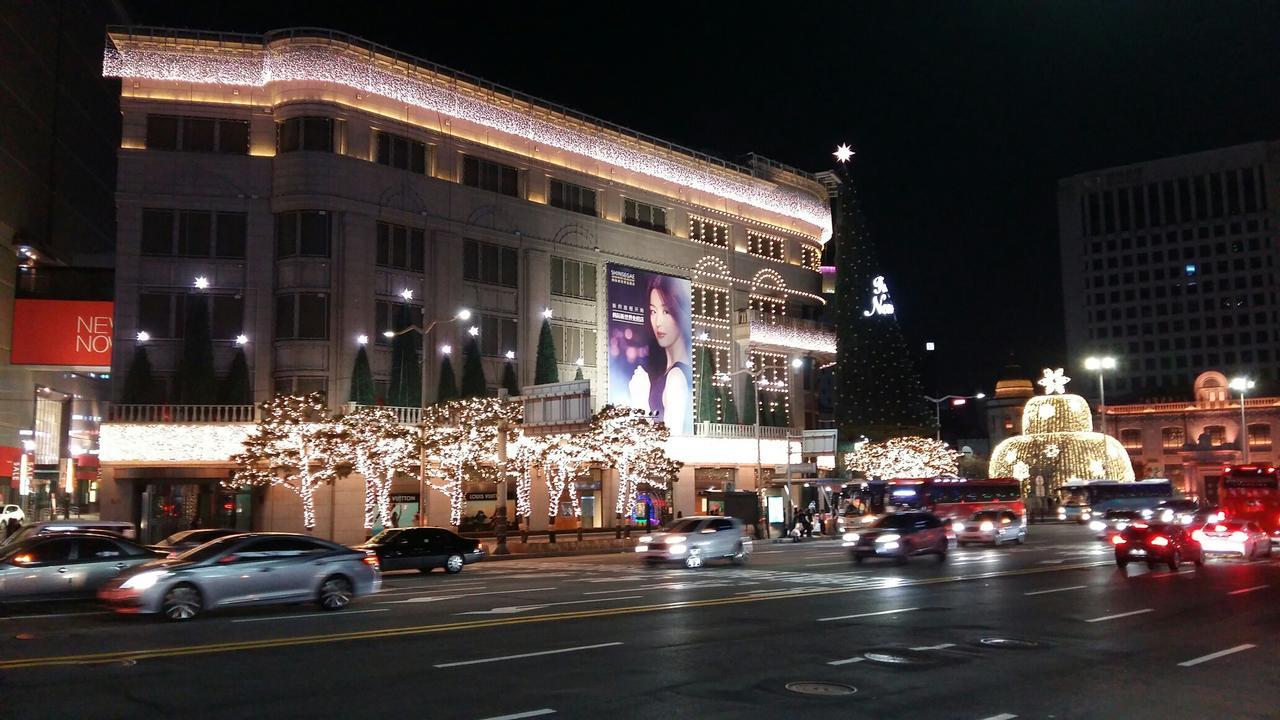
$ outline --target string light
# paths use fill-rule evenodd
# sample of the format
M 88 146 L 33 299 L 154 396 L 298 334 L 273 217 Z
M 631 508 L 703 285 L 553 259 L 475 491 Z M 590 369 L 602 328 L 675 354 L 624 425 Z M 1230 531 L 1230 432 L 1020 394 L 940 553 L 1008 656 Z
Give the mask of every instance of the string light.
M 390 491 L 397 474 L 409 474 L 415 471 L 419 462 L 417 436 L 413 430 L 400 424 L 395 413 L 387 409 L 364 407 L 341 418 L 339 425 L 347 455 L 353 467 L 365 479 L 365 528 L 373 528 L 375 519 L 385 528 L 391 526 L 391 512 Z
M 728 247 L 729 228 L 728 224 L 696 216 L 689 215 L 689 239 L 695 242 L 722 248 Z
M 845 467 L 861 472 L 868 478 L 924 478 L 955 474 L 961 454 L 943 442 L 934 439 L 917 436 L 896 437 L 882 442 L 870 442 L 845 455 Z

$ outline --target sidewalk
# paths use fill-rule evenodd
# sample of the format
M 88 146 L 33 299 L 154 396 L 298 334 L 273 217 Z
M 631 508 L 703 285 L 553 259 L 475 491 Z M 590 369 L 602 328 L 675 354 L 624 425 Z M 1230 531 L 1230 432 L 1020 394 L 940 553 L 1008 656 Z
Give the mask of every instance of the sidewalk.
M 592 538 L 588 537 L 581 541 L 577 540 L 575 532 L 557 533 L 569 539 L 557 538 L 558 542 L 552 543 L 545 537 L 531 537 L 528 542 L 521 542 L 519 533 L 509 534 L 507 544 L 509 555 L 493 555 L 497 539 L 489 538 L 480 539 L 487 552 L 486 561 L 501 560 L 624 553 L 632 551 L 641 533 L 637 533 L 633 530 L 631 538 Z

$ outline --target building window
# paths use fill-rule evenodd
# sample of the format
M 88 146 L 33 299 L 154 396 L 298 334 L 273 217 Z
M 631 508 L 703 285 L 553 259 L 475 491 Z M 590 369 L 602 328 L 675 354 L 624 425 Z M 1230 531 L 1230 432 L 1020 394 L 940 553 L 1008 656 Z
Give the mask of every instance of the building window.
M 1207 435 L 1211 447 L 1218 447 L 1225 444 L 1226 432 L 1225 426 L 1217 425 L 1205 426 L 1202 432 L 1202 436 Z
M 593 300 L 597 298 L 597 270 L 594 264 L 577 261 L 553 256 L 551 260 L 551 294 L 556 295 Z
M 1250 449 L 1270 449 L 1272 443 L 1270 425 L 1266 423 L 1248 424 L 1248 443 Z
M 334 136 L 335 120 L 327 117 L 298 117 L 285 120 L 278 124 L 277 146 L 278 152 L 311 151 L 334 152 Z
M 249 150 L 249 125 L 248 121 L 179 116 L 147 115 L 146 144 L 148 150 L 166 150 L 247 155 Z
M 756 311 L 761 321 L 771 324 L 777 323 L 786 316 L 786 300 L 757 295 L 749 295 L 749 307 Z
M 299 256 L 328 257 L 330 253 L 330 240 L 331 228 L 330 215 L 325 211 L 298 211 L 276 214 L 276 249 L 278 258 L 283 258 Z
M 800 250 L 801 254 L 801 263 L 803 267 L 815 271 L 819 271 L 821 263 L 820 258 L 820 253 L 818 249 L 808 245 L 802 245 Z
M 149 209 L 143 209 L 142 225 L 141 254 L 146 255 L 194 257 L 209 257 L 243 259 L 245 255 L 247 228 L 247 213 Z
M 1122 429 L 1120 432 L 1120 440 L 1123 447 L 1129 450 L 1141 450 L 1142 444 L 1141 431 L 1138 429 Z
M 1182 450 L 1185 444 L 1183 427 L 1165 427 L 1161 429 L 1162 441 L 1162 447 L 1167 451 L 1173 451 Z
M 390 345 L 393 337 L 388 337 L 386 333 L 397 333 L 406 329 L 415 324 L 415 320 L 421 318 L 422 310 L 420 306 L 384 300 L 375 300 L 375 345 Z
M 591 189 L 552 178 L 550 182 L 549 204 L 554 207 L 592 216 L 597 216 L 596 191 Z
M 586 367 L 596 367 L 596 343 L 597 333 L 595 329 L 571 325 L 552 323 L 551 328 L 558 361 L 564 364 L 574 364 L 580 357 Z
M 730 312 L 729 291 L 724 289 L 694 284 L 691 288 L 691 313 L 698 317 L 728 321 Z
M 747 235 L 748 241 L 748 252 L 756 256 L 780 262 L 785 261 L 785 241 L 781 238 L 752 231 L 748 231 Z
M 274 381 L 273 393 L 277 395 L 289 395 L 302 397 L 312 393 L 319 393 L 327 396 L 327 377 L 276 377 Z
M 689 239 L 700 243 L 722 248 L 728 247 L 729 237 L 729 225 L 711 220 L 691 215 L 689 219 Z
M 478 343 L 482 355 L 492 357 L 504 357 L 508 351 L 516 351 L 518 342 L 517 331 L 517 322 L 515 318 L 486 315 L 481 315 L 476 318 L 475 325 L 480 331 Z
M 625 224 L 643 228 L 663 233 L 668 233 L 666 219 L 667 212 L 664 208 L 639 202 L 631 199 L 625 199 L 623 220 Z
M 144 292 L 139 295 L 138 316 L 138 329 L 158 339 L 176 339 L 184 337 L 188 299 L 188 293 L 162 292 Z M 244 301 L 242 295 L 209 293 L 204 295 L 211 338 L 215 340 L 232 340 L 244 331 Z
M 376 262 L 377 266 L 422 272 L 424 269 L 424 230 L 406 227 L 378 221 L 376 237 Z
M 465 280 L 495 284 L 511 287 L 518 287 L 518 272 L 517 251 L 513 248 L 472 240 L 464 240 L 463 271 Z
M 376 137 L 376 154 L 375 161 L 380 164 L 420 174 L 425 174 L 427 165 L 427 147 L 425 143 L 387 132 L 375 131 Z
M 323 293 L 288 293 L 277 295 L 276 299 L 275 336 L 277 340 L 298 339 L 328 339 L 328 296 Z
M 518 169 L 513 167 L 471 156 L 463 155 L 463 184 L 469 186 L 518 198 Z

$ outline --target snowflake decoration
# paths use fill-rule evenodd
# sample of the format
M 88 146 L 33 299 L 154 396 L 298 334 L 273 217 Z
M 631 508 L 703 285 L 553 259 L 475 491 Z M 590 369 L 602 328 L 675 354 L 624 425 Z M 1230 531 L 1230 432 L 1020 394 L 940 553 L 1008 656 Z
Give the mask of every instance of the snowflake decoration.
M 1065 386 L 1072 379 L 1064 375 L 1064 368 L 1050 369 L 1047 368 L 1043 370 L 1043 377 L 1036 383 L 1045 388 L 1045 395 L 1060 394 L 1065 394 Z
M 1052 405 L 1041 405 L 1038 410 L 1038 415 L 1041 420 L 1047 420 L 1055 416 L 1056 412 L 1056 408 Z
M 848 144 L 840 144 L 833 154 L 837 161 L 841 163 L 847 162 L 855 153 Z
M 1058 457 L 1061 451 L 1058 445 L 1054 444 L 1050 444 L 1044 448 L 1044 455 L 1048 458 L 1052 459 Z
M 1015 451 L 1011 450 L 1006 453 L 1006 462 L 1013 462 L 1017 460 L 1017 455 Z
M 1027 480 L 1030 476 L 1030 469 L 1026 462 L 1020 461 L 1014 464 L 1012 472 L 1013 477 L 1018 480 Z
M 1094 459 L 1089 462 L 1089 468 L 1091 475 L 1100 478 L 1105 477 L 1105 471 L 1103 463 L 1100 460 Z

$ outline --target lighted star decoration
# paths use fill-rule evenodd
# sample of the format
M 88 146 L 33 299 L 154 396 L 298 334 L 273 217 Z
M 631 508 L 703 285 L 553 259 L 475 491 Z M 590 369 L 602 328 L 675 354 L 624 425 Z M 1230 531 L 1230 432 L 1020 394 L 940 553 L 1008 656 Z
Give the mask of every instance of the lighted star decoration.
M 1052 369 L 1044 368 L 1042 378 L 1036 383 L 1044 387 L 1046 395 L 1057 394 L 1065 394 L 1065 389 L 1066 385 L 1072 378 L 1065 376 L 1063 368 Z
M 840 144 L 833 154 L 837 161 L 841 163 L 846 163 L 855 153 L 848 144 Z

